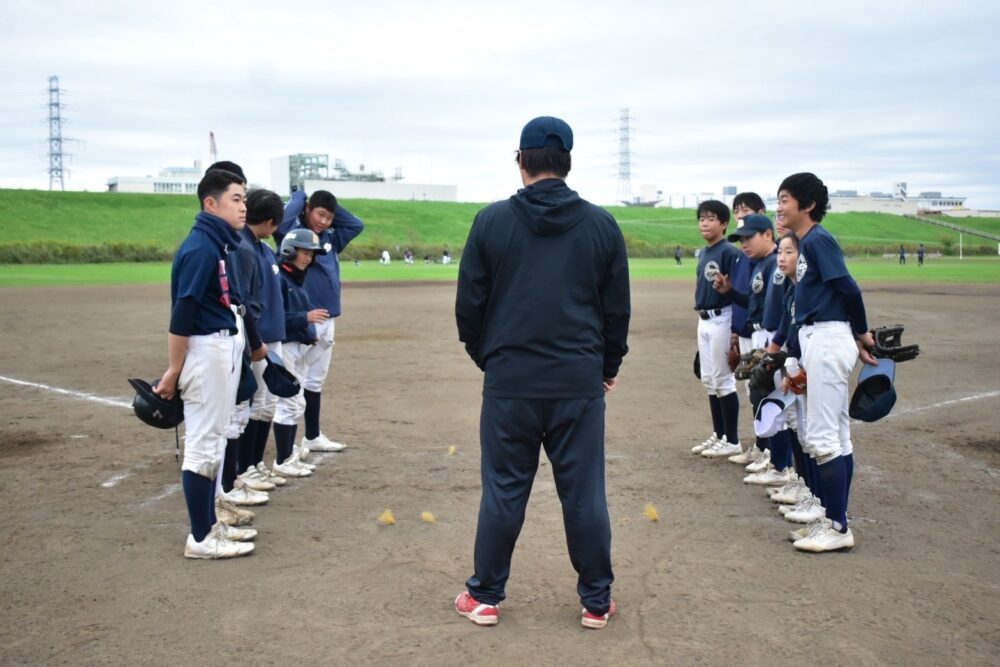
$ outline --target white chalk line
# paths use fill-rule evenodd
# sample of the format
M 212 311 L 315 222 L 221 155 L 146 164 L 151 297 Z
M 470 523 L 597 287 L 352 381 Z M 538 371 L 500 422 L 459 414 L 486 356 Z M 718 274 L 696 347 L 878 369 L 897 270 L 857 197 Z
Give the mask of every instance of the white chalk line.
M 122 401 L 96 396 L 88 393 L 54 387 L 48 385 L 20 380 L 0 375 L 0 381 L 4 381 L 16 385 L 29 387 L 51 392 L 114 407 L 125 408 L 132 408 L 131 404 Z
M 181 483 L 175 483 L 165 487 L 162 492 L 148 499 L 140 504 L 141 507 L 148 507 L 163 499 L 175 494 L 180 491 L 182 487 Z
M 961 403 L 1000 396 L 1000 390 L 984 392 L 960 398 L 940 402 L 925 406 L 910 409 L 887 415 L 884 419 L 890 419 L 897 417 L 909 415 Z

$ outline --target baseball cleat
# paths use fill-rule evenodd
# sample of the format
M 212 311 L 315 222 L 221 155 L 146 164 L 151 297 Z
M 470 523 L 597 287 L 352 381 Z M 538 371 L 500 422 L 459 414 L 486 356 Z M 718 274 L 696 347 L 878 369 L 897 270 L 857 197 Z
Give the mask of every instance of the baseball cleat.
M 268 480 L 258 472 L 255 467 L 250 467 L 245 472 L 238 476 L 238 479 L 242 480 L 245 485 L 249 488 L 256 491 L 270 491 L 275 489 L 276 485 Z
M 581 623 L 583 627 L 591 629 L 601 629 L 605 627 L 610 617 L 614 615 L 617 610 L 615 601 L 612 599 L 608 610 L 605 614 L 601 615 L 594 614 L 590 612 L 585 608 L 582 609 Z
M 779 489 L 775 492 L 770 494 L 770 499 L 777 503 L 788 505 L 793 505 L 798 503 L 809 491 L 801 479 L 795 479 Z
M 266 504 L 269 500 L 268 494 L 264 492 L 255 491 L 246 486 L 238 477 L 234 483 L 233 489 L 223 494 L 226 500 L 236 505 L 259 505 Z
M 763 471 L 770 462 L 770 449 L 765 449 L 757 455 L 756 460 L 745 466 L 745 470 L 749 473 L 753 473 Z
M 755 461 L 760 457 L 760 449 L 759 451 L 753 443 L 748 449 L 738 454 L 728 457 L 727 461 L 737 464 L 746 465 Z
M 275 474 L 261 461 L 256 466 L 256 468 L 260 474 L 262 479 L 265 479 L 276 486 L 283 486 L 287 484 L 287 479 Z
M 310 471 L 314 471 L 318 467 L 314 464 L 305 462 L 303 454 L 303 450 L 307 455 L 309 450 L 297 445 L 293 446 L 293 450 L 291 458 L 295 459 L 298 464 L 302 467 L 309 469 Z
M 793 543 L 794 547 L 799 550 L 817 553 L 851 548 L 855 546 L 854 536 L 848 527 L 843 534 L 831 525 L 824 526 L 815 532 Z
M 498 621 L 499 610 L 497 605 L 490 605 L 481 603 L 474 598 L 466 591 L 457 596 L 454 604 L 456 612 L 472 621 L 475 625 L 486 626 L 496 625 Z
M 717 436 L 713 433 L 710 437 L 701 443 L 692 447 L 690 451 L 695 454 L 700 454 L 705 450 L 711 447 L 718 440 Z
M 312 451 L 321 452 L 339 452 L 345 449 L 347 446 L 341 443 L 329 440 L 326 436 L 321 433 L 317 438 L 311 439 L 304 438 L 302 442 L 302 447 Z
M 242 528 L 229 526 L 220 521 L 212 528 L 217 530 L 219 535 L 231 541 L 238 542 L 245 542 L 254 540 L 258 533 L 257 529 L 249 528 Z
M 199 542 L 195 541 L 193 535 L 188 535 L 184 553 L 185 558 L 198 559 L 220 559 L 237 557 L 246 555 L 254 551 L 254 544 L 246 542 L 234 542 L 221 535 L 217 527 L 221 525 L 217 523 L 203 541 Z
M 712 447 L 702 451 L 701 456 L 708 458 L 720 458 L 727 457 L 742 451 L 742 447 L 740 443 L 734 443 L 730 444 L 724 437 L 716 442 Z
M 222 522 L 230 526 L 242 526 L 251 524 L 254 520 L 254 516 L 253 512 L 241 508 L 226 499 L 223 494 L 215 498 L 215 510 L 218 521 Z
M 280 464 L 275 462 L 271 470 L 276 474 L 288 478 L 294 478 L 307 477 L 312 475 L 312 470 L 302 466 L 294 457 L 290 457 Z
M 810 500 L 808 505 L 798 510 L 794 510 L 787 512 L 784 516 L 785 519 L 792 522 L 807 524 L 815 520 L 825 516 L 825 510 L 817 497 Z
M 832 525 L 831 521 L 825 517 L 822 517 L 801 528 L 793 530 L 789 532 L 789 540 L 793 543 L 798 540 L 814 534 L 828 525 Z
M 744 483 L 750 484 L 771 485 L 788 483 L 790 476 L 789 470 L 779 471 L 769 465 L 765 470 L 756 473 L 752 473 L 743 479 Z

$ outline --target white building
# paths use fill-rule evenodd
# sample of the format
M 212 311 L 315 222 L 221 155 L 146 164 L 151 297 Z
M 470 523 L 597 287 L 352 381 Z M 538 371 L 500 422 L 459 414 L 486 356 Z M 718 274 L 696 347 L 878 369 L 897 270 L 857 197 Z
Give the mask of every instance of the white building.
M 191 195 L 197 193 L 197 187 L 203 175 L 200 161 L 196 159 L 192 167 L 168 167 L 160 171 L 158 176 L 130 177 L 117 176 L 107 179 L 108 192 L 149 193 L 184 194 Z
M 871 212 L 901 215 L 915 215 L 919 213 L 942 213 L 947 214 L 964 209 L 966 196 L 946 196 L 937 191 L 925 191 L 916 196 L 908 195 L 906 182 L 894 183 L 894 193 L 872 192 L 868 194 L 862 194 L 854 190 L 837 190 L 830 193 L 830 212 Z M 773 211 L 777 203 L 776 197 L 770 196 L 765 200 L 768 209 Z
M 381 171 L 367 171 L 363 164 L 356 170 L 350 170 L 342 160 L 336 160 L 330 167 L 328 154 L 296 154 L 271 159 L 272 189 L 280 195 L 289 196 L 292 186 L 303 187 L 307 193 L 326 189 L 339 198 L 420 201 L 457 201 L 457 186 L 447 185 L 404 183 L 401 170 L 397 169 L 395 174 L 388 180 Z

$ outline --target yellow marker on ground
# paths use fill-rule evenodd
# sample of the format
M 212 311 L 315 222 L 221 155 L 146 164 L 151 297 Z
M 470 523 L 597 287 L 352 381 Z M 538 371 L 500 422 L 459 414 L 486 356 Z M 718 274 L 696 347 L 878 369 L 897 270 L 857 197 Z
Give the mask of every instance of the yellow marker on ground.
M 643 511 L 643 515 L 650 520 L 656 523 L 659 519 L 658 511 L 652 503 L 647 503 Z
M 384 525 L 394 525 L 396 521 L 394 515 L 390 509 L 385 509 L 379 516 L 377 520 L 379 524 Z
M 449 456 L 455 455 L 457 450 L 457 448 L 453 445 L 449 446 L 448 453 Z
M 430 523 L 434 523 L 436 520 L 434 514 L 428 511 L 424 511 L 421 515 L 422 522 Z

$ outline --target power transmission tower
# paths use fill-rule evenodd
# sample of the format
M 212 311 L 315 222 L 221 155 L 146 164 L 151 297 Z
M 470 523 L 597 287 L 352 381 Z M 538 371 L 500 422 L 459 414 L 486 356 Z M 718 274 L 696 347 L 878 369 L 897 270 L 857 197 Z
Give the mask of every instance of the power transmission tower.
M 618 176 L 617 199 L 619 203 L 628 203 L 632 202 L 631 187 L 631 164 L 630 141 L 630 122 L 632 118 L 629 114 L 629 108 L 622 108 L 620 112 L 619 155 L 619 171 Z
M 61 90 L 59 86 L 58 76 L 50 76 L 49 81 L 49 188 L 51 191 L 57 180 L 61 191 L 65 189 L 63 162 L 66 155 L 63 149 L 64 139 L 62 133 L 63 120 L 60 111 L 65 108 L 60 99 Z
M 211 163 L 209 164 L 215 164 L 218 160 L 218 153 L 214 133 L 214 131 L 210 131 L 209 135 L 210 143 L 210 157 Z

